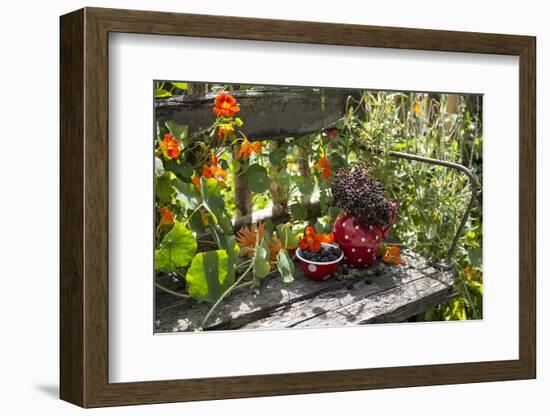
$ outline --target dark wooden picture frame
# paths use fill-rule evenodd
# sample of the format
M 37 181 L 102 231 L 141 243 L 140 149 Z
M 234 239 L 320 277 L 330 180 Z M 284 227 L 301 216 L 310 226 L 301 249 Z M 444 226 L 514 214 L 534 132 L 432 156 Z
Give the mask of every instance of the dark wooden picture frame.
M 60 338 L 60 395 L 63 400 L 85 407 L 91 407 L 312 393 L 536 378 L 536 277 L 535 273 L 536 233 L 536 42 L 535 37 L 320 23 L 93 8 L 84 8 L 61 17 L 61 93 L 61 155 Z M 519 360 L 345 370 L 127 383 L 108 383 L 108 78 L 108 36 L 110 32 L 287 42 L 508 55 L 518 56 L 520 69 L 519 92 L 519 158 L 520 164 L 519 209 Z

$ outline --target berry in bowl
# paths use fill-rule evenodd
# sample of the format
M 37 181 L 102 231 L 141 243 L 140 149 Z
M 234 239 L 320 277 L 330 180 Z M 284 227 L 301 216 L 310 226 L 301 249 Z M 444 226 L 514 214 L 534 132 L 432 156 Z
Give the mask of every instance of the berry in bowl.
M 296 257 L 298 258 L 305 275 L 310 279 L 319 281 L 329 279 L 335 272 L 338 265 L 342 260 L 344 255 L 341 249 L 332 243 L 332 235 L 319 234 L 315 233 L 313 227 L 307 227 L 305 234 L 300 242 L 300 246 L 296 251 Z

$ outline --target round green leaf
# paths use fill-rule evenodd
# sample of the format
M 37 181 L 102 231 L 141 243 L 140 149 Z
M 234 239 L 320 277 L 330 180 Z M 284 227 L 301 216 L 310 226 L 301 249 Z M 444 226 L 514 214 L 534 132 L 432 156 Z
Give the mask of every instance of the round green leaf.
M 254 164 L 249 166 L 245 173 L 245 175 L 248 184 L 252 192 L 258 193 L 262 193 L 268 190 L 271 184 L 271 180 L 267 172 L 266 168 L 258 164 Z
M 191 260 L 197 248 L 197 243 L 195 238 L 189 229 L 183 226 L 180 222 L 176 221 L 173 227 L 164 237 L 155 253 L 155 269 L 159 271 L 173 272 L 178 268 L 187 266 Z
M 213 303 L 220 298 L 223 294 L 234 282 L 234 275 L 228 274 L 228 264 L 229 258 L 225 250 L 216 250 L 214 251 L 209 251 L 197 254 L 193 259 L 191 265 L 186 274 L 186 278 L 189 295 L 196 299 Z
M 286 156 L 286 152 L 285 150 L 281 148 L 277 148 L 269 154 L 269 159 L 272 165 L 279 166 L 280 166 L 282 162 L 285 158 Z
M 290 208 L 290 212 L 293 219 L 301 221 L 305 220 L 307 217 L 307 209 L 301 204 L 294 204 L 289 207 Z
M 314 185 L 311 179 L 306 177 L 300 176 L 295 176 L 293 178 L 301 194 L 305 196 L 309 196 L 313 193 L 314 187 Z
M 287 172 L 283 171 L 279 171 L 278 173 L 277 171 L 276 177 L 275 179 L 279 186 L 280 186 L 285 189 L 289 189 L 291 184 L 291 178 L 289 174 Z

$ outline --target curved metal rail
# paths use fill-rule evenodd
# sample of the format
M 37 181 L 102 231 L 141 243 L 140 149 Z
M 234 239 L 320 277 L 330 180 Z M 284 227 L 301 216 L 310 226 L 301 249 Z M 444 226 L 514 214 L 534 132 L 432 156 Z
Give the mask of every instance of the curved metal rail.
M 440 160 L 396 151 L 388 151 L 389 154 L 395 157 L 435 165 L 437 165 L 449 168 L 454 169 L 463 173 L 468 177 L 471 188 L 471 195 L 470 200 L 466 208 L 451 244 L 447 252 L 445 259 L 446 263 L 450 263 L 451 256 L 456 248 L 459 239 L 462 233 L 468 218 L 477 198 L 477 191 L 480 185 L 477 178 L 469 169 L 462 165 L 457 163 Z

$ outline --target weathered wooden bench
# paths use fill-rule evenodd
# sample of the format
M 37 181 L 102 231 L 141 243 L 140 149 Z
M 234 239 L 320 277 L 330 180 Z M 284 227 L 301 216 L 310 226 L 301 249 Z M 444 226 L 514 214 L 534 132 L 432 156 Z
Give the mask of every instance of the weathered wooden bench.
M 454 276 L 452 271 L 431 265 L 417 254 L 405 249 L 402 255 L 402 265 L 386 265 L 378 276 L 372 272 L 379 267 L 377 263 L 360 270 L 360 276 L 353 280 L 340 281 L 333 278 L 319 282 L 313 281 L 304 276 L 300 267 L 296 263 L 295 282 L 285 284 L 278 276 L 267 277 L 259 289 L 243 288 L 238 290 L 220 304 L 203 327 L 204 330 L 223 329 L 271 329 L 353 325 L 405 321 L 422 313 L 429 308 L 453 298 L 457 293 L 453 288 Z M 155 332 L 169 332 L 192 331 L 198 327 L 212 305 L 190 299 L 180 299 L 162 291 L 157 291 L 156 300 Z M 180 283 L 165 278 L 163 285 L 171 285 L 174 290 L 181 290 Z
M 236 290 L 215 309 L 202 329 L 254 329 L 335 326 L 407 321 L 421 315 L 429 308 L 458 296 L 453 286 L 455 274 L 446 266 L 456 246 L 470 212 L 476 200 L 477 179 L 469 170 L 459 164 L 398 152 L 388 152 L 392 156 L 418 162 L 444 166 L 464 173 L 470 181 L 472 195 L 446 256 L 440 264 L 431 264 L 419 255 L 409 250 L 402 251 L 402 264 L 383 267 L 379 276 L 373 273 L 378 264 L 360 270 L 360 275 L 351 283 L 333 278 L 322 282 L 311 281 L 303 275 L 300 266 L 295 264 L 295 281 L 287 285 L 277 276 L 267 277 L 257 289 L 243 288 Z M 246 134 L 252 140 L 269 138 L 274 148 L 287 137 L 298 137 L 330 127 L 345 114 L 349 98 L 355 99 L 356 90 L 329 90 L 290 88 L 275 88 L 270 90 L 232 92 L 241 104 Z M 193 331 L 200 326 L 211 305 L 175 296 L 156 288 L 155 332 Z M 205 128 L 212 122 L 211 106 L 215 93 L 177 97 L 155 101 L 156 121 L 172 120 L 189 125 L 190 131 Z M 287 201 L 281 201 L 272 208 L 258 212 L 252 212 L 250 191 L 246 181 L 235 179 L 235 202 L 238 217 L 233 224 L 236 232 L 243 226 L 270 218 L 274 224 L 288 221 L 289 215 L 285 208 Z M 156 282 L 172 291 L 180 293 L 185 292 L 185 282 L 160 275 Z M 309 199 L 304 201 L 310 221 L 320 215 L 316 202 Z M 307 163 L 299 166 L 300 174 L 309 175 Z

